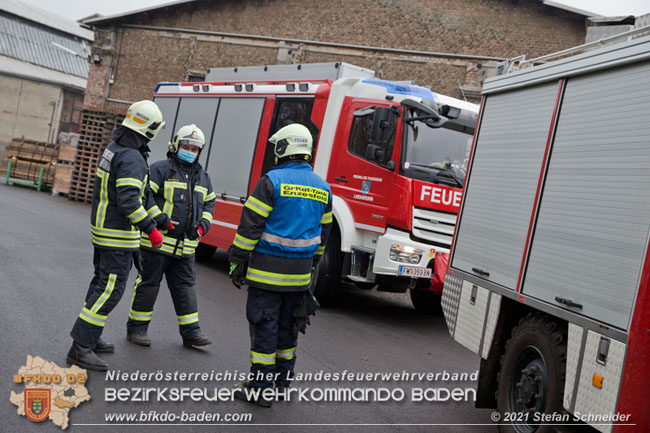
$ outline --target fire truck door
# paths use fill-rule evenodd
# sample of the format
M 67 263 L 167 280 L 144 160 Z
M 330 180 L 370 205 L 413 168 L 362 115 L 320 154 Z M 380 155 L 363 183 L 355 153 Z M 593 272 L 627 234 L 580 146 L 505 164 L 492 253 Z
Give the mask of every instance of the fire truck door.
M 333 156 L 333 168 L 330 172 L 333 193 L 343 198 L 351 209 L 357 228 L 381 233 L 385 232 L 387 212 L 392 185 L 394 181 L 396 161 L 396 136 L 398 113 L 389 107 L 358 100 L 344 103 L 339 128 L 343 134 L 337 134 L 338 139 Z

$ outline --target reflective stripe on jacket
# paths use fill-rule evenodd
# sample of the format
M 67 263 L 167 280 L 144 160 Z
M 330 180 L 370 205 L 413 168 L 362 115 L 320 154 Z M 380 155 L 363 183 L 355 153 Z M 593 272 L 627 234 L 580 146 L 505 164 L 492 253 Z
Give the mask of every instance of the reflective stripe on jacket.
M 332 222 L 332 198 L 329 184 L 312 172 L 310 164 L 302 162 L 278 165 L 260 179 L 244 206 L 239 226 L 233 243 L 229 250 L 230 260 L 235 263 L 244 263 L 248 261 L 247 282 L 256 287 L 279 291 L 290 291 L 303 290 L 310 285 L 311 270 L 314 256 L 322 254 Z
M 99 160 L 93 191 L 91 218 L 91 240 L 97 248 L 137 250 L 140 244 L 140 230 L 150 233 L 156 225 L 143 206 L 143 202 L 147 189 L 147 162 L 142 152 L 148 150 L 144 141 L 133 135 L 137 133 L 118 128 L 112 136 L 117 140 L 110 143 Z
M 147 211 L 156 221 L 163 235 L 163 246 L 155 252 L 178 257 L 193 255 L 198 244 L 198 226 L 202 226 L 204 235 L 208 232 L 212 221 L 216 196 L 213 191 L 210 178 L 198 162 L 188 163 L 179 160 L 175 154 L 168 154 L 168 159 L 156 162 L 150 166 L 150 194 L 147 207 Z M 140 239 L 140 244 L 143 248 L 152 249 L 148 236 L 143 235 Z M 173 230 L 166 231 L 171 219 L 179 223 Z

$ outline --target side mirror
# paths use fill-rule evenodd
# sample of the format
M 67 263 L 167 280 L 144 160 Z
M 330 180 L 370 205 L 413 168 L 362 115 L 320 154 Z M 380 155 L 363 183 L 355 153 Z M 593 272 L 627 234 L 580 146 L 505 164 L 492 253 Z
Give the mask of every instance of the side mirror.
M 390 120 L 392 112 L 391 108 L 381 107 L 377 107 L 375 110 L 370 139 L 374 143 L 382 143 L 386 142 L 389 136 L 391 124 Z
M 373 161 L 379 161 L 383 159 L 384 153 L 383 149 L 379 145 L 373 144 L 369 144 L 366 149 L 365 155 L 366 159 Z

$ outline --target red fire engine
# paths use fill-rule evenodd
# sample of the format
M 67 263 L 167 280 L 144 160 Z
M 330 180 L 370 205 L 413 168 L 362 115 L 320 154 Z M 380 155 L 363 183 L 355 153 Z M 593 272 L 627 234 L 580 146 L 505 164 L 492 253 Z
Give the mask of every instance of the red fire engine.
M 476 105 L 434 93 L 428 89 L 409 84 L 375 79 L 372 71 L 342 63 L 209 69 L 204 83 L 161 82 L 155 90 L 154 99 L 163 112 L 167 124 L 152 146 L 151 162 L 164 158 L 164 150 L 176 128 L 193 122 L 204 131 L 209 146 L 199 159 L 210 175 L 217 198 L 213 226 L 198 249 L 199 256 L 210 256 L 216 247 L 228 248 L 234 238 L 243 203 L 260 177 L 274 165 L 274 153 L 267 139 L 282 126 L 296 122 L 308 126 L 316 140 L 314 171 L 331 184 L 335 225 L 324 254 L 314 288 L 316 295 L 324 305 L 332 300 L 342 280 L 351 281 L 363 289 L 378 286 L 378 290 L 404 292 L 410 287 L 414 306 L 419 310 L 434 311 L 439 303 L 450 244 L 462 195 L 462 188 L 478 110 Z

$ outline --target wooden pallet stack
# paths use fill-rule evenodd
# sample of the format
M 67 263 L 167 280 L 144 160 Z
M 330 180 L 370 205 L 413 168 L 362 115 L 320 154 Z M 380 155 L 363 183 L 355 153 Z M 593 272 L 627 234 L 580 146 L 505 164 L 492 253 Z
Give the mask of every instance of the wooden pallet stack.
M 52 184 L 54 172 L 58 151 L 58 147 L 54 144 L 36 141 L 23 138 L 15 138 L 7 145 L 5 158 L 0 163 L 0 176 L 6 176 L 9 163 L 11 161 L 11 170 L 9 174 L 10 178 L 36 182 L 38 182 L 41 174 L 41 169 L 43 167 L 42 184 Z
M 70 190 L 72 177 L 73 173 L 77 147 L 79 138 L 79 134 L 73 133 L 66 133 L 62 132 L 59 134 L 58 145 L 59 147 L 52 189 L 53 194 L 68 195 Z
M 98 160 L 109 142 L 111 134 L 116 127 L 120 125 L 124 116 L 101 112 L 85 110 L 82 113 L 81 131 L 77 147 L 72 178 L 68 195 L 69 199 L 88 203 L 92 203 L 92 195 Z

